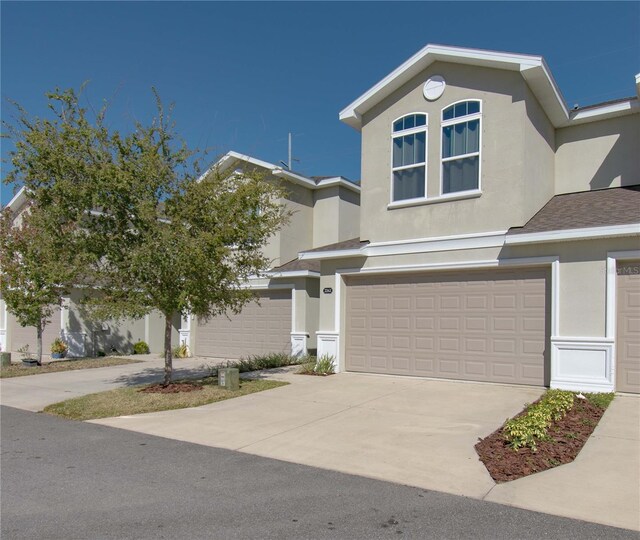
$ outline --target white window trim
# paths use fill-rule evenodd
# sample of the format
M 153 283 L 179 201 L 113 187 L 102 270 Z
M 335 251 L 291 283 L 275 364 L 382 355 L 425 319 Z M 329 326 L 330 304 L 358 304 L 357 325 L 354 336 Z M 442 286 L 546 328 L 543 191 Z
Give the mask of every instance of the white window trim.
M 428 132 L 429 120 L 429 114 L 423 111 L 417 111 L 404 114 L 394 119 L 391 123 L 390 158 L 390 205 L 403 203 L 413 201 L 424 201 L 427 197 L 427 166 L 428 144 L 429 136 Z M 425 161 L 405 166 L 393 167 L 393 161 L 394 139 L 402 136 L 425 132 Z M 424 167 L 424 188 L 425 196 L 409 199 L 404 199 L 397 201 L 394 200 L 394 172 L 404 170 L 420 167 Z M 415 115 L 425 115 L 425 125 L 398 131 L 394 131 L 393 126 L 395 122 L 408 116 Z
M 482 161 L 481 157 L 483 136 L 482 135 L 483 131 L 482 126 L 483 103 L 481 99 L 469 98 L 471 99 L 463 99 L 449 104 L 441 109 L 440 118 L 440 135 L 439 142 L 440 178 L 439 197 L 453 197 L 457 195 L 474 194 L 478 196 L 482 194 Z M 442 145 L 443 143 L 443 128 L 460 123 L 475 120 L 479 120 L 479 150 L 475 152 L 444 158 Z M 443 189 L 444 171 L 444 163 L 447 162 L 472 157 L 478 156 L 478 185 L 476 189 L 454 192 L 444 193 Z M 479 112 L 468 115 L 462 117 L 443 120 L 444 110 L 463 102 L 475 102 L 479 103 Z

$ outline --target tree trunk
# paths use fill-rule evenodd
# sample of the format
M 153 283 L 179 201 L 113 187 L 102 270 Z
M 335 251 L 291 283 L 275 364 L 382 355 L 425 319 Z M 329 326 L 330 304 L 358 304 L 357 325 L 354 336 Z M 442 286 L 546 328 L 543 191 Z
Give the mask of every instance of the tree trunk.
M 172 327 L 172 319 L 171 315 L 165 315 L 165 325 L 164 348 L 165 357 L 164 378 L 163 385 L 166 386 L 171 383 L 172 375 Z
M 45 326 L 41 318 L 36 328 L 37 334 L 37 350 L 36 352 L 38 365 L 42 365 L 42 342 L 44 327 Z

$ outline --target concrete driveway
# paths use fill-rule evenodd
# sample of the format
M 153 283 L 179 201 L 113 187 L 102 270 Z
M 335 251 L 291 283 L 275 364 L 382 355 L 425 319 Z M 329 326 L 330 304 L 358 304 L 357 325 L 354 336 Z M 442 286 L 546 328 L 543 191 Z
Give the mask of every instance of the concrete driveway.
M 474 442 L 490 433 L 543 392 L 535 388 L 344 373 L 328 377 L 297 376 L 288 368 L 257 376 L 290 381 L 291 385 L 201 407 L 93 421 L 99 424 L 226 449 L 500 503 L 640 531 L 640 398 L 618 395 L 574 463 L 505 484 L 495 485 L 474 451 Z M 113 387 L 144 382 L 161 377 L 161 368 L 153 363 L 2 380 L 2 404 L 34 411 L 61 399 Z M 202 364 L 201 360 L 177 361 L 176 366 L 186 374 Z
M 600 424 L 575 463 L 505 484 L 496 485 L 478 459 L 473 446 L 478 439 L 489 434 L 542 393 L 542 389 L 533 388 L 344 373 L 326 378 L 295 375 L 288 369 L 268 376 L 293 382 L 289 386 L 197 408 L 100 420 L 96 423 L 211 446 L 434 490 L 640 531 L 639 463 L 640 459 L 640 398 L 618 396 Z

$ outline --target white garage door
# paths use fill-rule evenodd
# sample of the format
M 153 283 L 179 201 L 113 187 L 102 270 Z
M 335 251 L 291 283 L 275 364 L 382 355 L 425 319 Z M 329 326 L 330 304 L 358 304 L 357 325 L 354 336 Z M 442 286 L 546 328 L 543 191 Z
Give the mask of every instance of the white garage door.
M 201 356 L 236 359 L 253 355 L 259 355 L 274 352 L 290 352 L 292 315 L 291 290 L 262 291 L 259 295 L 260 306 L 255 302 L 248 303 L 239 315 L 220 316 L 199 323 L 196 331 L 195 354 Z
M 347 278 L 346 309 L 346 369 L 352 371 L 524 384 L 544 385 L 547 377 L 548 324 L 547 309 L 548 303 L 547 269 L 411 274 L 388 276 Z

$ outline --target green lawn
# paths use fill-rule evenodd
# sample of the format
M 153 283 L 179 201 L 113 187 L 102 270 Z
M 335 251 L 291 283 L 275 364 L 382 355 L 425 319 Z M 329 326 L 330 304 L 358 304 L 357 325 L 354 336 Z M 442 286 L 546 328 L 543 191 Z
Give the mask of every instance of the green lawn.
M 76 420 L 87 420 L 193 407 L 237 397 L 274 388 L 289 384 L 285 382 L 269 380 L 241 380 L 239 391 L 229 391 L 217 386 L 217 378 L 207 377 L 199 380 L 181 381 L 177 382 L 196 384 L 204 388 L 201 390 L 168 394 L 154 393 L 143 393 L 139 391 L 149 385 L 123 388 L 92 394 L 50 405 L 45 408 L 44 412 Z
M 0 378 L 6 378 L 67 371 L 96 368 L 115 366 L 129 364 L 140 363 L 141 361 L 128 358 L 118 357 L 102 357 L 100 358 L 56 361 L 35 367 L 28 367 L 24 366 L 20 363 L 0 367 Z

